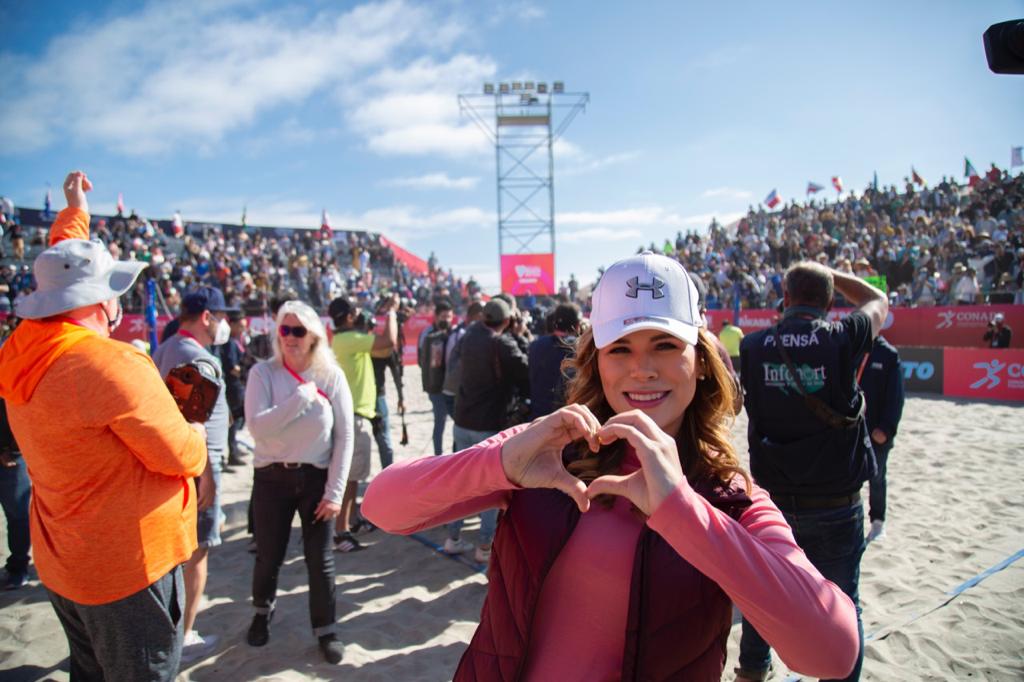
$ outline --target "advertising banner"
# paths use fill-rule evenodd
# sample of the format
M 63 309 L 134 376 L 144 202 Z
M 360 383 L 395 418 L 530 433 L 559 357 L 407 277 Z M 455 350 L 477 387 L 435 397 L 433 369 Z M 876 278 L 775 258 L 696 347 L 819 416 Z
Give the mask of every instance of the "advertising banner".
M 905 390 L 909 392 L 920 392 L 941 394 L 943 390 L 944 364 L 944 353 L 942 348 L 906 347 L 899 349 L 900 363 L 903 373 Z
M 529 293 L 536 295 L 552 295 L 556 294 L 555 283 L 555 272 L 554 253 L 540 253 L 538 254 L 509 254 L 501 256 L 501 277 L 502 291 L 517 296 L 525 295 Z
M 990 349 L 944 348 L 944 394 L 949 396 L 978 399 L 988 399 L 1024 402 L 1024 351 L 1012 349 Z
M 1024 330 L 1024 305 L 996 304 L 979 306 L 950 306 L 909 308 L 899 307 L 891 308 L 889 315 L 883 326 L 882 333 L 889 342 L 898 347 L 912 346 L 933 347 L 984 347 L 983 337 L 990 321 L 998 313 L 1003 313 L 1006 325 L 1015 330 Z M 761 309 L 745 309 L 740 311 L 739 327 L 746 333 L 772 326 L 777 318 L 775 310 Z M 722 310 L 709 310 L 707 314 L 710 329 L 716 333 L 721 329 L 721 319 L 734 320 L 732 311 Z M 829 319 L 838 319 L 850 313 L 852 309 L 835 309 L 829 312 Z M 1011 348 L 1024 348 L 1023 336 L 1019 332 L 1012 337 Z

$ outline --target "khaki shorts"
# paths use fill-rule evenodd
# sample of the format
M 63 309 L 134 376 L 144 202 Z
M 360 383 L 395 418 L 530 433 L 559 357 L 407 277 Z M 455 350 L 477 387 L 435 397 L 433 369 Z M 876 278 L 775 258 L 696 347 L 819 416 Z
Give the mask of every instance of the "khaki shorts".
M 362 481 L 368 478 L 370 473 L 371 453 L 373 445 L 372 426 L 371 420 L 357 414 L 354 417 L 354 446 L 348 481 Z

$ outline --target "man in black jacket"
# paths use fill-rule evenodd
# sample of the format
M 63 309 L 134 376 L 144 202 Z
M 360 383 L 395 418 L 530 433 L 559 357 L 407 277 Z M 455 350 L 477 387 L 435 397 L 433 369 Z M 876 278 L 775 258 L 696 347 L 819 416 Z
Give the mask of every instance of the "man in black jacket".
M 784 278 L 784 314 L 777 326 L 747 335 L 741 343 L 741 377 L 748 416 L 748 441 L 751 471 L 757 484 L 768 492 L 793 529 L 795 540 L 822 575 L 839 586 L 857 606 L 860 562 L 865 545 L 863 509 L 859 488 L 874 476 L 876 468 L 856 374 L 888 314 L 888 301 L 884 293 L 857 277 L 806 260 L 789 267 Z M 769 646 L 744 619 L 736 681 L 765 680 L 771 661 Z M 826 317 L 838 294 L 858 309 L 842 319 L 830 322 Z M 861 652 L 847 680 L 858 681 L 863 658 L 863 638 L 858 605 L 858 626 L 861 633 Z
M 866 410 L 865 416 L 877 462 L 877 473 L 870 479 L 869 514 L 871 525 L 866 542 L 882 539 L 885 533 L 884 526 L 886 511 L 886 473 L 888 456 L 891 451 L 901 417 L 904 403 L 904 386 L 898 351 L 881 335 L 875 339 L 871 352 L 860 379 L 860 384 L 865 396 Z
M 455 401 L 454 436 L 457 451 L 467 448 L 490 437 L 509 426 L 509 410 L 515 395 L 528 396 L 530 391 L 527 359 L 514 339 L 506 333 L 511 322 L 512 309 L 503 299 L 495 297 L 484 306 L 483 320 L 471 326 L 459 343 L 461 379 Z M 496 524 L 497 510 L 489 510 L 481 514 L 480 540 L 475 553 L 477 563 L 485 563 L 489 560 L 491 546 Z M 452 553 L 465 553 L 473 546 L 460 539 L 461 521 L 449 524 L 449 537 L 445 544 L 445 551 Z

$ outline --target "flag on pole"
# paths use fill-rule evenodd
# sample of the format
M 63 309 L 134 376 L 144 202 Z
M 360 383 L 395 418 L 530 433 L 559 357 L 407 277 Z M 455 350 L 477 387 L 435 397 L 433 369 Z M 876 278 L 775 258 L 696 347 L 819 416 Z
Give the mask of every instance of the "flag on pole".
M 911 178 L 912 182 L 923 187 L 927 184 L 922 177 L 917 173 L 916 169 L 912 166 L 911 171 L 912 169 L 912 174 Z
M 873 181 L 872 186 L 874 191 L 878 192 L 878 180 L 877 171 L 874 171 L 873 176 Z
M 833 186 L 837 192 L 837 195 L 843 191 L 843 187 L 842 180 L 840 176 L 832 176 L 831 181 Z
M 814 194 L 824 189 L 824 187 L 816 183 L 809 181 L 807 185 L 806 193 L 809 195 Z
M 764 201 L 765 205 L 769 208 L 773 208 L 781 202 L 776 189 L 773 189 L 767 196 Z
M 241 216 L 241 225 L 243 228 L 247 226 L 247 206 L 243 204 L 243 210 Z
M 333 234 L 329 216 L 325 208 L 322 211 L 321 224 L 320 231 L 321 235 L 321 239 L 331 239 Z
M 980 177 L 976 170 L 967 157 L 965 157 L 965 165 L 964 176 L 968 178 L 968 183 L 972 188 L 980 181 Z
M 48 186 L 44 200 L 44 215 L 48 216 L 51 212 L 52 201 L 51 196 L 51 190 Z
M 123 197 L 122 193 L 118 193 L 117 204 L 116 209 L 117 207 L 117 214 L 122 215 L 124 211 L 124 204 Z
M 1011 147 L 1011 167 L 1021 166 L 1024 165 L 1024 147 L 1020 146 Z

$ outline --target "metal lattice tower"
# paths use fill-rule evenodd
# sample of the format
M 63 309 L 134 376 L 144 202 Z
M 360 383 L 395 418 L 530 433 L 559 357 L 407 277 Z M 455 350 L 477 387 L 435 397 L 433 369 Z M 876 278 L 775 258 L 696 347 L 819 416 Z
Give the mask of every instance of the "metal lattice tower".
M 555 253 L 554 196 L 554 144 L 579 112 L 584 110 L 589 100 L 589 93 L 566 93 L 562 82 L 552 83 L 517 82 L 484 85 L 482 94 L 466 94 L 458 96 L 460 112 L 469 115 L 495 145 L 496 164 L 499 261 L 502 255 L 541 252 Z

